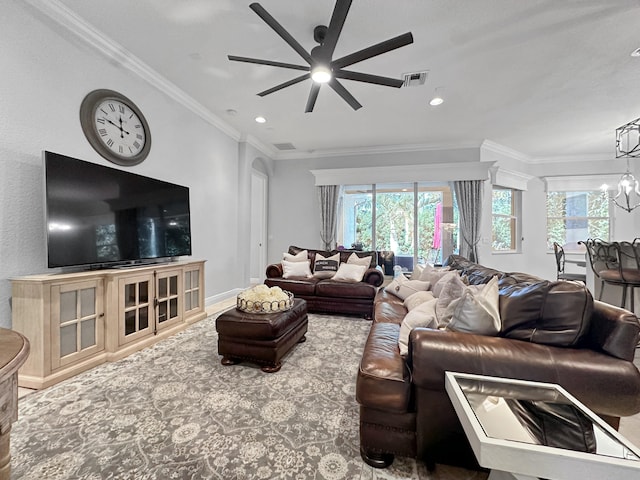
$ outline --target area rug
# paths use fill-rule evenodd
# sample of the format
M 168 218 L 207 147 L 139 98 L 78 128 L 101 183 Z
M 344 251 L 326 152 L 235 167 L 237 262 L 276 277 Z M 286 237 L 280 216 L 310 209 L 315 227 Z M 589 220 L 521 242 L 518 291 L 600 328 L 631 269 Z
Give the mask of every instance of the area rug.
M 356 374 L 370 322 L 357 318 L 310 314 L 307 342 L 297 345 L 284 360 L 282 369 L 274 374 L 263 373 L 257 366 L 247 363 L 222 367 L 217 351 L 216 319 L 211 317 L 166 340 L 117 362 L 103 365 L 56 385 L 20 398 L 19 419 L 13 426 L 11 437 L 12 479 L 46 480 L 67 479 L 239 479 L 363 479 L 483 479 L 485 474 L 442 466 L 429 474 L 420 462 L 399 457 L 389 469 L 379 470 L 369 467 L 359 458 L 358 407 L 355 397 Z

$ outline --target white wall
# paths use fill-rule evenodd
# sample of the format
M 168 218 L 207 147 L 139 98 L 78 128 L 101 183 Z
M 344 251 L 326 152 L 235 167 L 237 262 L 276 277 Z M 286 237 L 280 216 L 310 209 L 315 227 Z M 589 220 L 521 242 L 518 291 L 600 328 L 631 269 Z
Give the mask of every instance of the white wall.
M 556 279 L 555 258 L 546 249 L 546 191 L 545 176 L 577 175 L 601 175 L 622 174 L 625 170 L 625 162 L 608 157 L 598 161 L 557 161 L 545 163 L 530 163 L 506 154 L 501 154 L 481 148 L 441 151 L 429 151 L 395 154 L 353 155 L 311 159 L 275 160 L 275 177 L 271 180 L 270 197 L 269 248 L 268 259 L 270 263 L 280 260 L 290 244 L 311 248 L 321 248 L 319 206 L 311 170 L 327 168 L 362 168 L 387 165 L 407 165 L 451 162 L 452 178 L 456 175 L 456 162 L 467 162 L 480 161 L 495 162 L 495 166 L 532 176 L 522 196 L 523 235 L 522 252 L 513 254 L 499 254 L 491 252 L 491 182 L 486 181 L 479 249 L 480 263 L 503 271 L 521 271 L 549 279 Z M 611 240 L 631 240 L 640 234 L 640 208 L 630 213 L 615 207 L 613 211 Z M 640 171 L 634 171 L 635 176 L 639 175 Z
M 79 124 L 79 107 L 84 96 L 94 89 L 105 88 L 121 92 L 139 106 L 149 123 L 152 139 L 152 150 L 143 164 L 125 169 L 132 172 L 188 186 L 191 194 L 193 259 L 206 259 L 206 297 L 211 299 L 247 284 L 241 265 L 247 255 L 239 254 L 238 237 L 239 223 L 249 218 L 239 210 L 238 142 L 121 66 L 111 61 L 22 2 L 3 2 L 3 11 L 0 17 L 0 165 L 0 327 L 11 327 L 10 295 L 10 277 L 46 272 L 42 151 L 49 150 L 96 163 L 115 167 L 97 154 L 86 141 Z

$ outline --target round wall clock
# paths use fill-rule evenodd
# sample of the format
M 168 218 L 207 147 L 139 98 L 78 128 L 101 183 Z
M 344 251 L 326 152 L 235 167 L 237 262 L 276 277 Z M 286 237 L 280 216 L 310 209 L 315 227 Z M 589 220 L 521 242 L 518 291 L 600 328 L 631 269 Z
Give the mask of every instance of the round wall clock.
M 151 145 L 151 138 L 149 128 L 146 120 L 136 105 L 126 97 L 119 93 L 111 90 L 101 89 L 90 92 L 83 100 L 80 109 L 80 120 L 83 131 L 88 141 L 101 156 L 114 163 L 124 166 L 131 166 L 141 163 L 148 155 Z

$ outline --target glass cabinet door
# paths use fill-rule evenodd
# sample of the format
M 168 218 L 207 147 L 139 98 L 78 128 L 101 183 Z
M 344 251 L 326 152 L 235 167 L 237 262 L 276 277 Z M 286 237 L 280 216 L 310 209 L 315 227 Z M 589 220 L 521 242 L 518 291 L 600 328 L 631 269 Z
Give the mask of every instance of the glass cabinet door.
M 199 309 L 200 305 L 200 269 L 188 270 L 185 273 L 185 288 L 184 290 L 185 312 L 188 312 L 194 309 Z
M 51 291 L 52 367 L 54 369 L 68 364 L 104 349 L 103 281 L 98 279 L 89 281 L 57 286 L 53 286 Z
M 182 279 L 180 270 L 167 272 L 158 273 L 156 283 L 156 299 L 157 311 L 156 316 L 159 329 L 181 320 L 182 315 L 180 302 L 181 298 L 180 292 Z
M 119 283 L 120 293 L 121 291 L 119 312 L 120 316 L 119 333 L 119 344 L 121 345 L 141 337 L 153 333 L 153 276 L 147 274 L 124 278 L 120 279 Z

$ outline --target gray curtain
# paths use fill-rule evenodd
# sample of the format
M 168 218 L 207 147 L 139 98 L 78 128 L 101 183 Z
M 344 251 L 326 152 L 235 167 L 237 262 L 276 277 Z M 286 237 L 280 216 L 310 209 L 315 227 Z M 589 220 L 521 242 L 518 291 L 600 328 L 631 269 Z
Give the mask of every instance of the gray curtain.
M 320 236 L 325 250 L 332 250 L 336 242 L 336 229 L 338 208 L 339 192 L 340 186 L 332 185 L 317 186 L 320 204 L 321 226 Z
M 455 197 L 459 212 L 460 234 L 460 255 L 473 262 L 479 263 L 477 245 L 480 239 L 480 224 L 482 208 L 482 200 L 484 188 L 484 180 L 467 180 L 465 181 L 456 181 L 452 182 Z

